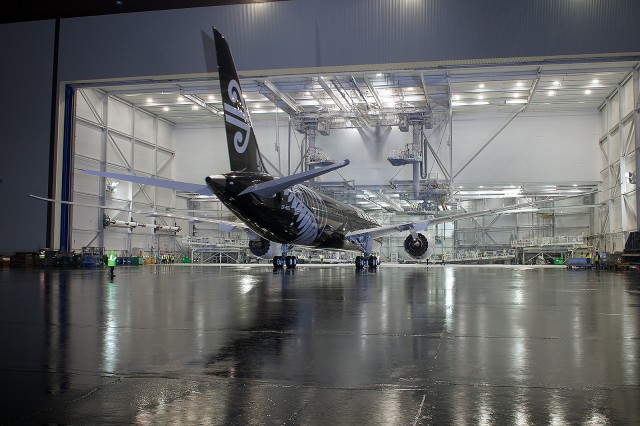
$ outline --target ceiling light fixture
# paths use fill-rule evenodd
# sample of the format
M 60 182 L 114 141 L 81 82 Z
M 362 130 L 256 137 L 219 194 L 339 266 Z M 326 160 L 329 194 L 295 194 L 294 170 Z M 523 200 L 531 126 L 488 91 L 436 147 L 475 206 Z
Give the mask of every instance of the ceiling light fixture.
M 163 111 L 167 112 L 171 110 L 170 109 L 168 106 L 164 106 L 166 107 L 163 107 Z
M 553 81 L 553 85 L 556 86 L 560 86 L 560 82 L 556 80 L 557 81 Z
M 599 80 L 597 79 L 593 79 L 592 82 L 592 84 L 599 84 Z
M 550 89 L 547 93 L 548 96 L 555 96 L 556 94 L 556 92 L 551 90 Z
M 478 87 L 481 89 L 485 88 L 485 86 L 482 82 Z
M 185 98 L 183 96 L 179 96 L 177 99 L 178 102 L 183 102 Z
M 153 99 L 151 98 L 147 98 L 146 101 L 148 103 L 153 103 Z
M 523 85 L 523 83 L 521 82 L 517 82 L 516 86 L 518 87 L 522 87 Z
M 584 91 L 585 95 L 590 95 L 592 93 L 591 90 L 588 89 Z
M 209 101 L 213 101 L 214 100 L 214 96 L 213 95 L 209 95 L 208 98 Z

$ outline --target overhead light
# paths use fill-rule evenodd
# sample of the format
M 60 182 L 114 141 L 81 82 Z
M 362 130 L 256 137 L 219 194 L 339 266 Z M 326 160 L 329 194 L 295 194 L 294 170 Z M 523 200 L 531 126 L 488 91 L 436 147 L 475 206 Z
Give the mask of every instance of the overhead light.
M 153 103 L 153 99 L 151 98 L 147 98 L 146 101 L 148 103 Z
M 591 90 L 588 89 L 584 91 L 585 95 L 590 95 L 592 93 Z
M 574 187 L 575 187 L 579 186 L 576 184 L 571 185 Z
M 483 95 L 479 95 L 478 98 L 479 99 L 484 99 L 484 96 Z
M 508 99 L 507 101 L 506 99 L 506 104 L 526 104 L 528 103 L 527 99 Z
M 472 104 L 474 105 L 489 105 L 489 102 L 487 101 L 477 101 Z
M 182 96 L 179 96 L 177 99 L 178 102 L 182 102 L 186 99 Z
M 556 92 L 551 90 L 550 89 L 547 93 L 548 96 L 555 96 L 556 94 Z
M 311 94 L 308 90 L 306 93 L 305 91 L 305 96 L 311 96 Z
M 481 185 L 478 187 L 481 188 L 481 189 L 485 187 Z
M 214 96 L 213 95 L 209 95 L 208 98 L 209 101 L 213 101 L 214 100 Z
M 377 72 L 376 77 L 380 78 L 384 76 L 382 73 L 378 73 Z
M 560 86 L 560 82 L 556 80 L 557 81 L 553 81 L 553 85 L 556 86 Z
M 478 87 L 481 89 L 485 88 L 485 86 L 482 82 Z
M 516 86 L 518 87 L 522 87 L 523 85 L 523 83 L 521 82 L 517 82 Z
M 171 110 L 170 109 L 168 106 L 164 106 L 166 107 L 163 107 L 163 111 L 167 112 Z
M 414 91 L 414 88 L 413 87 L 409 87 L 408 89 L 407 87 L 407 91 Z
M 453 95 L 452 98 L 454 101 L 460 100 L 460 96 L 458 95 Z
M 592 82 L 592 84 L 599 84 L 599 80 L 597 79 L 593 79 Z
M 199 109 L 200 108 L 196 105 L 194 105 L 190 108 L 195 111 Z

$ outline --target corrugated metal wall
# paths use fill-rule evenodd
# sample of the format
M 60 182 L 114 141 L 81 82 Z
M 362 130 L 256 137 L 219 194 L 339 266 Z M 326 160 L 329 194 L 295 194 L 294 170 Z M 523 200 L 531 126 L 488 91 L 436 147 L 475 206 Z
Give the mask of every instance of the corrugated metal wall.
M 200 31 L 211 34 L 211 26 L 216 26 L 225 34 L 233 49 L 239 70 L 249 70 L 452 60 L 460 59 L 589 54 L 640 51 L 640 1 L 633 0 L 361 0 L 293 0 L 282 2 L 202 8 L 62 20 L 61 78 L 70 80 L 148 75 L 185 74 L 205 72 Z

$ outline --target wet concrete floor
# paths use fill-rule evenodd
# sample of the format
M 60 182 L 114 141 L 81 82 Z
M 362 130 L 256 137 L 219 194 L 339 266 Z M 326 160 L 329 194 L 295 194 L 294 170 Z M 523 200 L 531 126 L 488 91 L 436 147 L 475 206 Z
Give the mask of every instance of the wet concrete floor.
M 121 267 L 112 282 L 103 270 L 0 270 L 0 368 L 1 376 L 0 423 L 127 424 L 374 424 L 397 425 L 436 424 L 640 424 L 640 274 L 531 267 L 432 266 L 406 267 L 383 265 L 377 273 L 358 273 L 350 266 L 301 267 L 293 273 L 262 267 L 174 266 Z

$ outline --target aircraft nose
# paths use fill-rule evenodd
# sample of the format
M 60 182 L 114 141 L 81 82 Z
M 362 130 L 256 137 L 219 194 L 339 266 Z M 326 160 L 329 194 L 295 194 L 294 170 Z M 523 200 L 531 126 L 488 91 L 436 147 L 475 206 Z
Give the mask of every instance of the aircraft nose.
M 220 191 L 224 191 L 226 188 L 227 184 L 227 180 L 225 176 L 221 175 L 211 175 L 206 178 L 206 183 L 211 186 L 211 187 Z

